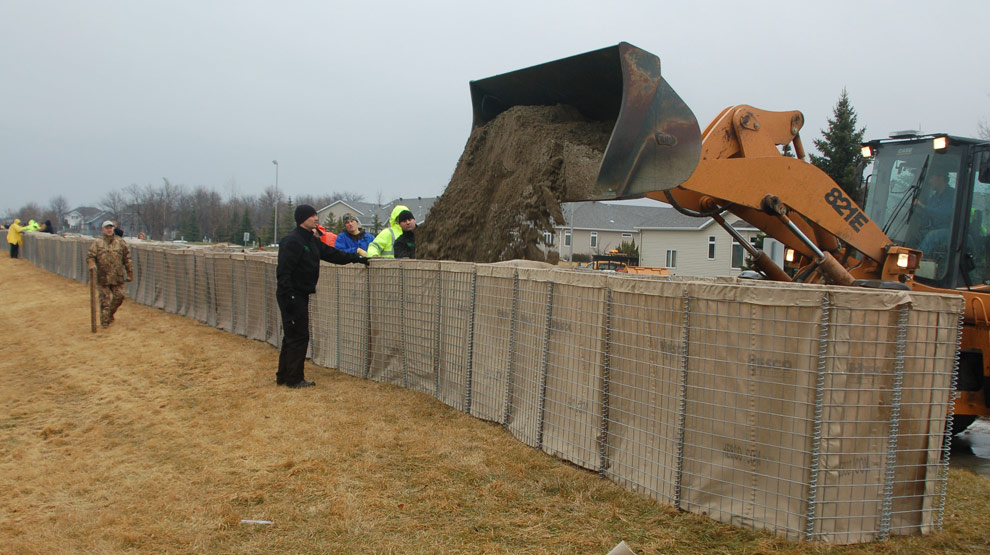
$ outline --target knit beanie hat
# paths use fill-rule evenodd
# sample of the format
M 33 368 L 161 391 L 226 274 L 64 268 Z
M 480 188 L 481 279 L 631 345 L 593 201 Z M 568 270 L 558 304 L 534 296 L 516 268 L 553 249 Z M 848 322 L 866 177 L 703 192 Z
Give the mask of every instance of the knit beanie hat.
M 402 222 L 409 219 L 414 219 L 413 214 L 408 210 L 403 210 L 397 215 L 396 222 Z
M 294 216 L 296 224 L 299 225 L 306 220 L 312 216 L 317 214 L 316 210 L 312 206 L 305 204 L 303 204 L 298 206 L 295 210 Z

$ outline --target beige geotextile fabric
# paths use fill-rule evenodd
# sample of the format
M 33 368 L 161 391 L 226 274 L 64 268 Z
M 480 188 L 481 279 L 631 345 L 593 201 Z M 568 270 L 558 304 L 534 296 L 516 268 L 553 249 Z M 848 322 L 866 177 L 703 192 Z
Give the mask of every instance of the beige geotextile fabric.
M 508 377 L 508 368 L 511 362 L 510 342 L 514 325 L 514 296 L 515 268 L 493 265 L 477 265 L 476 298 L 474 316 L 474 344 L 472 364 L 472 393 L 471 414 L 478 418 L 499 423 L 504 423 Z
M 674 278 L 566 270 L 525 260 L 493 264 L 374 259 L 369 267 L 325 265 L 311 307 L 311 355 L 316 363 L 429 394 L 455 409 L 504 425 L 516 439 L 666 503 L 743 527 L 765 529 L 784 537 L 842 544 L 871 541 L 889 534 L 928 533 L 939 524 L 945 489 L 945 415 L 952 402 L 951 379 L 959 338 L 960 296 L 744 280 Z M 279 346 L 282 325 L 275 298 L 275 256 L 210 249 L 179 250 L 166 244 L 141 242 L 132 248 L 138 281 L 130 287 L 135 300 Z M 82 240 L 28 238 L 26 253 L 84 281 Z
M 607 316 L 605 303 L 607 290 L 595 284 L 601 280 L 588 279 L 565 272 L 551 272 L 552 295 L 550 302 L 549 321 L 543 390 L 543 435 L 542 448 L 547 453 L 596 471 L 600 468 L 600 452 L 599 441 L 602 419 L 605 320 Z

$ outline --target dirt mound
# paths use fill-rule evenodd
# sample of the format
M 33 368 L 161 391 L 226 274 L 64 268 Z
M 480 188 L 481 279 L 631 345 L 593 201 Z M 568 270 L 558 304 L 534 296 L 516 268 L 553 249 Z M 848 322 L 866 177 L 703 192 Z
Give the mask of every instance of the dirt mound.
M 513 259 L 546 260 L 540 249 L 544 232 L 553 233 L 553 226 L 565 223 L 559 204 L 566 199 L 584 198 L 594 184 L 614 122 L 588 120 L 572 106 L 515 106 L 486 124 L 473 130 L 449 184 L 433 206 L 426 221 L 417 231 L 417 256 L 424 259 L 469 261 L 486 263 Z

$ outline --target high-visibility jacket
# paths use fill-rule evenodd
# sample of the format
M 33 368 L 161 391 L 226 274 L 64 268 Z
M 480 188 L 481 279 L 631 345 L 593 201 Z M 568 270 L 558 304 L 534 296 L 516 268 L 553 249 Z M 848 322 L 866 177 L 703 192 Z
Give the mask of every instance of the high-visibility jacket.
M 389 225 L 378 234 L 368 247 L 367 251 L 369 257 L 394 258 L 394 252 L 393 248 L 395 239 L 403 234 L 403 231 L 396 219 L 400 213 L 410 209 L 403 205 L 396 205 L 391 213 L 389 220 Z

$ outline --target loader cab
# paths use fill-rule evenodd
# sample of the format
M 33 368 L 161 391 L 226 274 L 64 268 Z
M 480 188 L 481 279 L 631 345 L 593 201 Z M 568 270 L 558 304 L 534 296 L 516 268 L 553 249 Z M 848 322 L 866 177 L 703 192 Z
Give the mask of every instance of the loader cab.
M 865 174 L 865 211 L 895 244 L 921 250 L 923 254 L 915 279 L 930 286 L 944 288 L 972 288 L 990 285 L 990 142 L 941 134 L 898 133 L 887 139 L 872 141 L 863 145 L 863 156 L 868 165 Z

